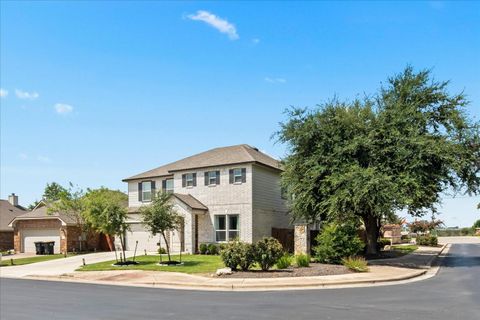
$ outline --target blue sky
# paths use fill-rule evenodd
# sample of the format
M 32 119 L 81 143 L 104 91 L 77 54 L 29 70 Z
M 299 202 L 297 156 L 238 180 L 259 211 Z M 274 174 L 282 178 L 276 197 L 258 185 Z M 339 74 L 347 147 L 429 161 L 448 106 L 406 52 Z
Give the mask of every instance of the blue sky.
M 276 157 L 284 155 L 286 148 L 270 139 L 284 118 L 283 111 L 288 106 L 313 106 L 334 96 L 347 100 L 375 91 L 385 79 L 410 64 L 417 68 L 431 68 L 438 79 L 451 81 L 451 92 L 465 90 L 472 102 L 468 112 L 478 120 L 480 116 L 480 2 L 254 2 L 190 2 L 172 3 L 148 1 L 62 2 L 2 1 L 0 5 L 1 169 L 1 199 L 13 192 L 19 194 L 21 203 L 25 205 L 40 197 L 46 182 L 56 181 L 65 184 L 70 181 L 82 187 L 104 186 L 126 190 L 123 178 L 213 147 L 245 143 L 253 145 Z M 455 199 L 445 197 L 441 217 L 450 225 L 470 225 L 480 214 L 475 208 L 480 198 L 459 197 Z

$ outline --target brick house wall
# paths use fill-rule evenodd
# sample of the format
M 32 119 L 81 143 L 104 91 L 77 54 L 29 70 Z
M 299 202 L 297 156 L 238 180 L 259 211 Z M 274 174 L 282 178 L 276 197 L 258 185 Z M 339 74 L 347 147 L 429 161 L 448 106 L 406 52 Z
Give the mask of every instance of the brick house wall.
M 13 237 L 14 233 L 13 231 L 0 231 L 0 250 L 10 250 L 14 248 L 14 240 L 13 242 L 14 235 Z
M 13 247 L 16 252 L 21 252 L 22 240 L 22 231 L 28 229 L 58 229 L 60 234 L 60 252 L 66 252 L 79 251 L 80 246 L 79 243 L 79 237 L 81 233 L 79 228 L 75 226 L 62 226 L 61 220 L 51 219 L 37 219 L 33 220 L 17 220 L 14 226 L 13 237 Z M 101 249 L 100 235 L 96 234 L 92 234 L 87 237 L 87 241 L 82 243 L 82 249 L 85 250 Z M 85 244 L 88 246 L 85 248 Z

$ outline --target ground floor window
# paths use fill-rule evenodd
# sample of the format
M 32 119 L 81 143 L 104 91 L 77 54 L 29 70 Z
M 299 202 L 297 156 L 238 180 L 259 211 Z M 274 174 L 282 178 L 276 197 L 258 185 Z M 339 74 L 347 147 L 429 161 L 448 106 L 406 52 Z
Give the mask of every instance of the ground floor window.
M 215 241 L 220 242 L 231 241 L 239 237 L 239 215 L 215 215 Z

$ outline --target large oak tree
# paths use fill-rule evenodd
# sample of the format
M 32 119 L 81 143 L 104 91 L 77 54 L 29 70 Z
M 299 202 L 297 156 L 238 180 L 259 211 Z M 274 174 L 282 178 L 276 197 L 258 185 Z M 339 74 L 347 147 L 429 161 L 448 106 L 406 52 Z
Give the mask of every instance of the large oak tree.
M 480 143 L 479 124 L 470 120 L 465 110 L 468 103 L 464 94 L 450 94 L 447 89 L 449 82 L 438 82 L 432 79 L 430 70 L 416 72 L 408 66 L 403 72 L 389 79 L 374 97 L 349 102 L 331 101 L 313 110 L 295 108 L 288 110 L 288 120 L 281 124 L 281 128 L 277 134 L 279 140 L 289 146 L 289 154 L 284 160 L 282 183 L 290 195 L 292 218 L 310 222 L 325 220 L 361 219 L 365 225 L 367 237 L 367 254 L 377 253 L 377 242 L 382 219 L 400 210 L 404 210 L 413 216 L 423 216 L 429 212 L 435 212 L 442 192 L 479 194 L 480 178 Z

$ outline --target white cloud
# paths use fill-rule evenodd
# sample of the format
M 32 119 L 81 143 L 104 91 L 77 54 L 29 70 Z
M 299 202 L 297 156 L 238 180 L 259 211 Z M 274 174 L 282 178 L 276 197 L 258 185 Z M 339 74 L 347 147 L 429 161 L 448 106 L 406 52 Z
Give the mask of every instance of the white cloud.
M 240 39 L 235 26 L 229 22 L 207 11 L 200 10 L 195 14 L 191 14 L 187 16 L 189 19 L 197 21 L 202 21 L 215 28 L 220 32 L 228 35 L 231 40 L 235 40 Z
M 24 91 L 17 89 L 15 91 L 17 98 L 21 99 L 30 100 L 34 100 L 38 98 L 39 96 L 40 95 L 36 92 L 35 91 L 31 92 Z
M 67 104 L 61 103 L 56 103 L 54 107 L 57 113 L 62 115 L 67 114 L 73 111 L 73 106 Z
M 2 88 L 0 88 L 0 98 L 4 98 L 7 97 L 8 93 L 8 91 Z
M 50 163 L 51 161 L 51 159 L 49 157 L 41 155 L 38 155 L 37 158 L 38 161 L 45 163 Z
M 287 82 L 287 80 L 283 78 L 276 78 L 266 77 L 263 79 L 267 82 L 272 83 L 282 83 L 282 84 Z
M 24 153 L 21 153 L 18 155 L 21 160 L 25 160 L 28 159 L 28 155 Z

